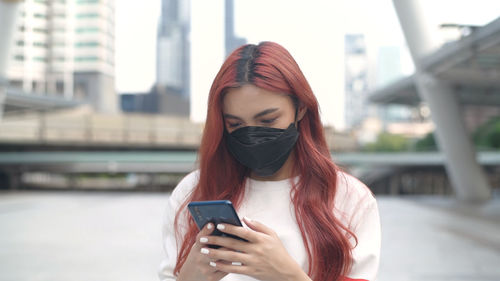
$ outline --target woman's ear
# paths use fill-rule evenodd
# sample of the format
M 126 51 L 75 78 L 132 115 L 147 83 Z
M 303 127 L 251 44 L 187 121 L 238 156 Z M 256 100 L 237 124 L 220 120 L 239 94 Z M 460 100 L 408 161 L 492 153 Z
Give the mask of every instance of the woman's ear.
M 304 105 L 300 105 L 299 108 L 297 115 L 297 120 L 296 120 L 297 122 L 301 120 L 304 116 L 307 111 L 307 109 Z

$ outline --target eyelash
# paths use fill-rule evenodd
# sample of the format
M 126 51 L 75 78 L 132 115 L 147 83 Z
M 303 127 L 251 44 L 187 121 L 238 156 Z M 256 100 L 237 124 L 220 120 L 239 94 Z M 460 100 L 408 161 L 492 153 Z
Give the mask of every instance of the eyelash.
M 264 119 L 260 121 L 262 123 L 266 125 L 269 125 L 273 123 L 277 120 L 277 116 L 276 118 L 268 119 Z M 241 126 L 242 123 L 240 122 L 236 123 L 228 123 L 228 127 L 231 128 L 235 128 Z
M 241 122 L 237 123 L 228 123 L 228 126 L 231 128 L 235 128 L 241 125 Z
M 274 119 L 267 119 L 261 120 L 261 123 L 267 124 L 271 124 L 275 122 L 277 118 L 272 118 Z

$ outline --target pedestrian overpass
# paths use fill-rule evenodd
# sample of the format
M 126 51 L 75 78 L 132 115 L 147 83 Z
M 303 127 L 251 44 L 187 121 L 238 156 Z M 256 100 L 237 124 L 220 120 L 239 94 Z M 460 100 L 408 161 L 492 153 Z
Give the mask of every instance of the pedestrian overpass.
M 470 34 L 456 41 L 446 44 L 441 43 L 436 29 L 426 19 L 426 13 L 423 9 L 420 1 L 392 0 L 416 69 L 414 75 L 391 84 L 372 93 L 371 101 L 384 104 L 395 103 L 417 105 L 423 102 L 429 107 L 432 120 L 436 127 L 435 133 L 438 146 L 446 158 L 446 168 L 458 197 L 464 200 L 481 202 L 487 200 L 491 197 L 491 187 L 482 169 L 476 159 L 476 153 L 465 128 L 461 108 L 461 104 L 476 104 L 500 107 L 500 33 L 500 17 L 483 27 L 477 28 Z
M 22 152 L 0 152 L 0 167 L 15 167 L 21 171 L 38 171 L 68 173 L 187 173 L 196 169 L 197 151 L 191 150 L 180 151 L 175 149 L 168 151 L 100 151 L 34 152 L 30 151 Z M 444 166 L 446 162 L 445 156 L 441 152 L 369 153 L 344 153 L 332 153 L 333 161 L 342 166 L 394 167 L 417 166 Z M 500 166 L 500 152 L 479 152 L 477 160 L 482 166 Z
M 16 88 L 10 87 L 6 85 L 4 89 L 3 106 L 3 116 L 10 115 L 21 114 L 25 112 L 44 112 L 62 109 L 72 108 L 83 105 L 85 103 L 71 99 L 67 99 L 60 97 L 49 95 L 43 95 L 23 92 L 22 90 Z
M 34 151 L 0 152 L 0 169 L 8 179 L 1 188 L 16 189 L 23 186 L 23 177 L 35 175 L 64 175 L 69 181 L 66 189 L 79 189 L 78 185 L 70 182 L 79 175 L 133 175 L 140 174 L 153 179 L 162 175 L 169 175 L 177 178 L 170 182 L 174 186 L 181 177 L 197 168 L 197 150 L 173 150 L 141 151 L 134 150 L 112 151 Z M 442 153 L 436 152 L 402 153 L 344 153 L 332 153 L 332 158 L 337 165 L 358 177 L 370 187 L 373 192 L 384 194 L 401 194 L 400 190 L 406 190 L 411 189 L 414 194 L 435 194 L 451 193 L 446 175 L 443 168 L 446 163 L 446 159 Z M 477 162 L 484 168 L 490 170 L 500 166 L 500 152 L 479 152 Z M 113 183 L 114 188 L 135 188 L 122 181 Z M 412 178 L 409 186 L 403 179 L 408 177 Z M 154 180 L 150 180 L 149 188 L 158 189 L 158 186 L 150 185 Z M 51 186 L 50 181 L 44 184 Z M 497 175 L 494 171 L 493 178 Z

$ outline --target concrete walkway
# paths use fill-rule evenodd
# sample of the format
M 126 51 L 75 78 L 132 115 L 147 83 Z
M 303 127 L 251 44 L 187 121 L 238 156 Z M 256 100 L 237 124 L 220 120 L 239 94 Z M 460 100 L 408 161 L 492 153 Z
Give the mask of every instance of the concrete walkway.
M 399 198 L 383 197 L 378 199 L 382 226 L 382 250 L 379 280 L 384 281 L 461 281 L 465 280 L 486 281 L 500 281 L 500 207 L 500 200 L 496 200 L 484 206 L 464 205 L 460 206 L 455 200 L 444 198 L 420 197 L 407 197 Z
M 0 281 L 127 281 L 158 280 L 156 273 L 161 253 L 161 216 L 167 195 L 130 193 L 38 192 L 24 192 L 0 195 Z
M 162 253 L 160 232 L 161 218 L 167 194 L 120 192 L 0 192 L 0 281 L 91 281 L 95 280 L 116 281 L 157 281 L 156 272 Z M 409 280 L 456 281 L 470 280 L 487 281 L 500 280 L 500 199 L 485 206 L 460 206 L 452 199 L 425 197 L 378 197 L 383 234 L 382 258 L 379 277 L 380 281 L 405 281 Z

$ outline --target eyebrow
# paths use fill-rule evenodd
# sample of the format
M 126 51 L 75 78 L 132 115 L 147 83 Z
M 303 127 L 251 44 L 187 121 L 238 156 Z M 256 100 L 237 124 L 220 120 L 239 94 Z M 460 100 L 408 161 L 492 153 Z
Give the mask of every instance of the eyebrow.
M 254 115 L 253 118 L 255 119 L 268 114 L 276 111 L 280 109 L 278 108 L 271 108 L 260 112 Z M 228 114 L 226 114 L 222 115 L 226 118 L 236 119 L 240 119 L 241 121 L 241 118 L 234 115 Z

